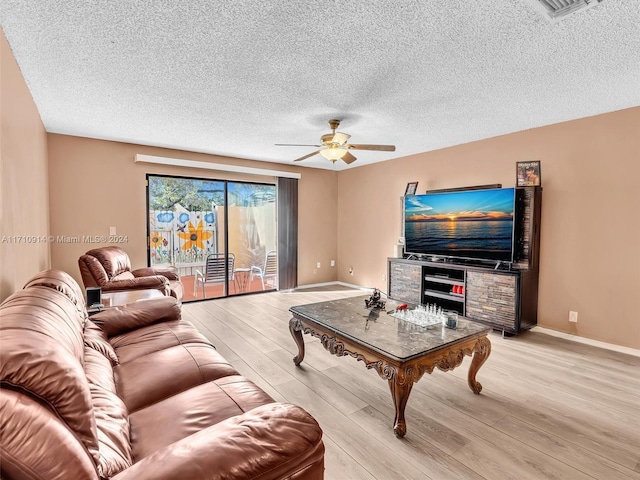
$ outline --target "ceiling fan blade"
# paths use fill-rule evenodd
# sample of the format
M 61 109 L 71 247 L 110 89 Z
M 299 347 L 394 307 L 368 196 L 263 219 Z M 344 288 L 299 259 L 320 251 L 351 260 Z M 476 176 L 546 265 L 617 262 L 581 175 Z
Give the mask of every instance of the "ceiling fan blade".
M 339 132 L 336 132 L 333 137 L 332 141 L 333 143 L 337 143 L 343 146 L 346 142 L 351 136 L 347 134 Z
M 319 153 L 320 151 L 318 150 L 302 157 L 295 159 L 294 162 L 296 162 L 304 160 L 315 155 Z
M 345 146 L 350 149 L 365 150 L 388 151 L 395 151 L 396 148 L 395 145 L 374 145 L 358 144 L 360 145 L 354 144 L 350 144 Z
M 342 159 L 345 163 L 350 164 L 356 160 L 357 158 L 347 151 L 342 157 Z
M 275 144 L 275 146 L 302 146 L 317 147 L 321 147 L 321 145 L 303 144 Z

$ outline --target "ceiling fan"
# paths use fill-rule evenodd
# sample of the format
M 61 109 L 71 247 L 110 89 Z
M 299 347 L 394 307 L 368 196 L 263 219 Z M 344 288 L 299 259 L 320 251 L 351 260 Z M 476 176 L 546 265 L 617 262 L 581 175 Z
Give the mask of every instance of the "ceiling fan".
M 342 159 L 345 163 L 349 164 L 356 160 L 356 157 L 349 152 L 350 149 L 359 150 L 395 151 L 395 145 L 350 144 L 346 143 L 350 135 L 336 131 L 340 124 L 340 120 L 333 119 L 328 122 L 332 132 L 321 137 L 321 144 L 317 145 L 295 144 L 276 144 L 276 146 L 309 146 L 318 147 L 321 149 L 301 157 L 294 160 L 295 162 L 304 160 L 318 154 L 333 162 Z

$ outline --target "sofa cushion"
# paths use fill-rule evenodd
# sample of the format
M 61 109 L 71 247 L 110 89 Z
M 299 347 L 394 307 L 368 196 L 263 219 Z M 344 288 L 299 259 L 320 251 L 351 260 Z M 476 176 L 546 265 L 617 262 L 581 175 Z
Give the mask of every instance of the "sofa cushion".
M 109 279 L 111 279 L 123 272 L 131 270 L 131 265 L 129 257 L 126 252 L 119 247 L 115 246 L 106 246 L 86 252 L 86 255 L 96 258 L 102 266 Z
M 134 275 L 129 271 L 124 271 L 114 276 L 111 280 L 114 281 L 127 280 L 131 280 L 135 279 Z
M 299 407 L 290 404 L 270 403 L 255 408 L 241 415 L 231 417 L 157 451 L 135 463 L 130 469 L 117 476 L 112 480 L 137 480 L 143 477 L 158 480 L 173 480 L 177 478 L 193 480 L 232 479 L 256 480 L 279 479 L 293 480 L 312 479 L 319 480 L 324 478 L 324 445 L 322 441 L 322 431 L 313 417 Z
M 160 350 L 114 367 L 114 372 L 119 396 L 123 399 L 130 413 L 134 412 L 140 409 L 198 385 L 230 375 L 237 375 L 238 373 L 211 345 L 201 344 L 184 344 Z
M 109 278 L 104 268 L 97 258 L 89 255 L 82 255 L 78 261 L 83 283 L 85 288 L 94 287 L 104 287 L 109 282 Z
M 85 326 L 84 335 L 84 345 L 100 353 L 110 360 L 111 365 L 117 365 L 119 361 L 115 352 L 112 346 L 108 341 L 105 333 L 94 323 L 90 320 L 88 320 Z
M 160 275 L 165 276 L 168 280 L 173 281 L 179 281 L 180 279 L 179 269 L 177 267 L 170 265 L 156 265 L 152 267 L 144 267 L 132 270 L 132 274 L 136 277 L 145 276 Z
M 82 443 L 66 425 L 60 421 L 56 413 L 37 400 L 18 391 L 14 391 L 3 387 L 0 391 L 0 441 L 2 478 L 11 479 L 58 480 L 75 479 L 98 480 L 96 468 Z
M 90 384 L 91 393 L 95 416 L 98 436 L 100 457 L 100 468 L 103 475 L 108 478 L 116 474 L 132 465 L 129 423 L 129 418 L 124 404 L 117 394 Z
M 50 288 L 58 291 L 66 296 L 75 306 L 80 318 L 85 322 L 87 318 L 85 295 L 75 280 L 70 275 L 65 272 L 57 270 L 45 270 L 32 277 L 24 287 L 24 289 L 34 286 L 41 286 Z
M 154 352 L 178 345 L 190 343 L 199 343 L 210 345 L 210 342 L 191 324 L 182 320 L 176 320 L 155 324 L 141 328 L 119 335 L 110 338 L 109 341 L 116 352 L 120 362 L 124 363 Z
M 131 466 L 131 448 L 129 434 L 129 427 L 128 412 L 122 400 L 117 396 L 113 373 L 111 360 L 101 352 L 85 344 L 85 356 L 84 361 L 86 377 L 88 382 L 96 425 L 100 458 L 99 463 L 99 468 L 104 477 L 110 477 Z
M 164 298 L 151 299 L 128 304 L 124 307 L 116 307 L 107 309 L 92 316 L 92 321 L 102 329 L 108 337 L 120 334 L 156 323 L 160 323 L 168 321 L 180 319 L 181 315 L 180 306 L 175 298 L 171 297 L 162 297 Z
M 133 457 L 137 461 L 170 444 L 233 416 L 240 415 L 259 406 L 275 401 L 252 382 L 242 376 L 234 375 L 197 386 L 153 404 L 132 414 L 130 420 Z
M 35 286 L 25 290 L 18 291 L 5 300 L 2 304 L 3 319 L 1 327 L 4 335 L 10 332 L 17 334 L 29 331 L 53 339 L 60 339 L 60 347 L 65 349 L 75 358 L 81 362 L 84 349 L 83 336 L 84 320 L 76 311 L 74 306 L 59 291 L 39 286 Z
M 177 281 L 170 281 L 169 284 L 170 292 L 171 296 L 175 297 L 180 303 L 184 297 L 184 287 L 183 283 L 179 280 Z
M 93 384 L 109 391 L 116 392 L 116 389 L 112 365 L 110 360 L 101 353 L 85 345 L 85 350 L 84 367 L 86 378 L 90 385 Z

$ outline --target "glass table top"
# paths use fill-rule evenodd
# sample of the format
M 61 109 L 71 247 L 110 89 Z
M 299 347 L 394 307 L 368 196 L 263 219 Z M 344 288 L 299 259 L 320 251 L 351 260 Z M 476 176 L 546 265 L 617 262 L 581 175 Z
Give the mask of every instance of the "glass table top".
M 392 358 L 403 361 L 473 335 L 489 332 L 491 327 L 459 317 L 457 329 L 449 329 L 440 324 L 425 327 L 403 320 L 397 319 L 387 313 L 402 302 L 387 301 L 384 310 L 366 308 L 364 300 L 370 297 L 365 295 L 343 299 L 296 306 L 289 309 L 292 313 L 365 345 Z

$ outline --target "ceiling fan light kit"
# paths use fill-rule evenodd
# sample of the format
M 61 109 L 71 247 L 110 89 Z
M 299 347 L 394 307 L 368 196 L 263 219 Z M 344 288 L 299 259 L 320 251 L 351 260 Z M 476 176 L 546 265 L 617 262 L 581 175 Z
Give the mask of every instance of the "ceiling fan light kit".
M 328 122 L 332 132 L 321 136 L 321 140 L 320 145 L 282 144 L 275 144 L 278 146 L 308 146 L 321 147 L 319 150 L 303 156 L 293 161 L 301 161 L 311 157 L 319 153 L 323 157 L 332 162 L 342 159 L 345 163 L 349 164 L 355 161 L 356 157 L 349 152 L 348 149 L 383 151 L 395 151 L 395 145 L 378 145 L 350 144 L 346 143 L 351 136 L 341 132 L 336 132 L 341 120 L 333 119 Z
M 320 150 L 320 154 L 325 158 L 333 162 L 337 160 L 342 158 L 348 151 L 341 147 L 332 147 L 334 146 Z

